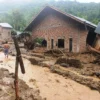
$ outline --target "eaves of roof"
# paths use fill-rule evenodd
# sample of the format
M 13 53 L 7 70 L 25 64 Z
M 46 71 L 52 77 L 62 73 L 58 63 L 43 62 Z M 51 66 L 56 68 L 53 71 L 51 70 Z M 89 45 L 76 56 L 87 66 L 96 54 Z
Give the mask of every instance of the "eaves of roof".
M 86 25 L 90 27 L 95 28 L 98 26 L 82 18 L 75 16 L 71 14 L 65 13 L 55 8 L 50 6 L 47 6 L 43 8 L 36 16 L 29 24 L 25 29 L 24 31 L 29 31 L 30 26 L 31 26 L 34 21 L 42 12 L 44 10 L 47 8 L 49 8 L 58 12 L 64 15 L 64 16 L 72 18 L 72 19 L 77 21 L 78 22 Z

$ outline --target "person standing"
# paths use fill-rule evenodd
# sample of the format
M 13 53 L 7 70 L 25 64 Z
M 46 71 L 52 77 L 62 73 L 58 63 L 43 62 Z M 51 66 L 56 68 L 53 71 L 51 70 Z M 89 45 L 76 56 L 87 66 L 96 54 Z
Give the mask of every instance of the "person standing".
M 4 50 L 5 58 L 8 58 L 9 51 L 10 45 L 9 46 L 8 42 L 7 40 L 3 46 Z

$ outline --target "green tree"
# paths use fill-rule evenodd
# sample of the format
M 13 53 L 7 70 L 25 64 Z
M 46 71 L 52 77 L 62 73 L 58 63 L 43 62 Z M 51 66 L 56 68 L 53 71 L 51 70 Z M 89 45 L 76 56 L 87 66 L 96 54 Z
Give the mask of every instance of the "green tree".
M 10 16 L 9 15 L 10 22 L 14 29 L 21 31 L 22 30 L 25 28 L 26 22 L 22 13 L 18 10 L 13 10 Z

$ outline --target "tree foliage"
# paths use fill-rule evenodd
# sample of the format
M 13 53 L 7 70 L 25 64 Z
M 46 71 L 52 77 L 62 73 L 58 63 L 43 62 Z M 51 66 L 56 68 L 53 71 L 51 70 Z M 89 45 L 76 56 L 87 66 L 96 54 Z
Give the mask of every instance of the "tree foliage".
M 25 26 L 25 20 L 23 14 L 18 10 L 13 10 L 11 14 L 11 23 L 14 29 L 18 30 L 22 30 Z
M 0 9 L 4 11 L 1 13 L 0 14 L 0 22 L 7 22 L 12 25 L 15 29 L 20 31 L 25 29 L 24 28 L 31 22 L 31 21 L 37 14 L 41 9 L 47 5 L 53 6 L 67 13 L 73 14 L 74 15 L 85 19 L 94 23 L 94 24 L 98 24 L 99 21 L 100 23 L 100 3 L 80 3 L 75 1 L 65 0 L 57 0 L 59 1 L 51 0 L 43 0 L 39 1 L 41 0 L 36 1 L 38 0 L 34 0 L 31 2 L 27 3 L 23 2 L 25 3 L 20 3 L 16 4 L 16 3 L 12 5 L 12 4 L 7 5 L 5 2 L 5 5 L 0 4 Z M 5 6 L 7 7 L 4 7 Z

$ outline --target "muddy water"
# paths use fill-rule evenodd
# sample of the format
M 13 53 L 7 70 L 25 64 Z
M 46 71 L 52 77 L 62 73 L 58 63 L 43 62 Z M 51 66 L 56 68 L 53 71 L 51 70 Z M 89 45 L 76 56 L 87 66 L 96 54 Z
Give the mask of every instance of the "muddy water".
M 26 81 L 26 82 L 30 87 L 34 88 L 38 88 L 40 91 L 40 93 L 42 97 L 46 97 L 47 99 L 48 100 L 100 100 L 100 93 L 97 91 L 90 90 L 89 88 L 83 85 L 79 84 L 76 82 L 68 78 L 69 79 L 66 79 L 63 77 L 57 74 L 51 73 L 48 68 L 44 68 L 39 66 L 35 66 L 31 65 L 29 61 L 25 59 L 24 60 L 24 61 L 26 72 L 23 76 L 21 73 L 19 68 L 19 77 L 25 81 Z M 3 67 L 9 69 L 10 72 L 14 72 L 15 60 L 15 58 L 13 57 L 8 58 L 10 59 L 5 59 L 3 54 L 1 52 L 0 54 L 0 60 L 3 60 L 3 64 L 0 64 L 0 67 Z

